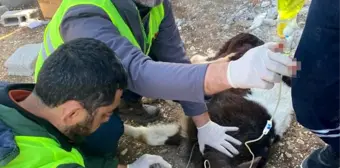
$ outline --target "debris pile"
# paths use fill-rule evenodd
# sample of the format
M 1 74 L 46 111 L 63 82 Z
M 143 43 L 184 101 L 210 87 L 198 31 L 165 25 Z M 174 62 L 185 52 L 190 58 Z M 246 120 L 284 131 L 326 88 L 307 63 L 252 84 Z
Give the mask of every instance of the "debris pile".
M 278 16 L 277 9 L 277 0 L 263 0 L 260 4 L 254 5 L 248 1 L 244 1 L 243 5 L 237 6 L 237 12 L 231 15 L 220 18 L 220 21 L 225 24 L 224 29 L 228 29 L 232 26 L 238 26 L 246 29 L 244 31 L 255 35 L 261 39 L 265 41 L 279 41 L 279 38 L 276 33 L 276 28 Z M 297 28 L 294 32 L 289 42 L 290 47 L 293 53 L 296 48 L 300 39 L 304 26 L 305 22 L 304 17 L 305 19 L 309 8 L 310 0 L 307 0 L 305 5 L 299 13 L 297 17 Z

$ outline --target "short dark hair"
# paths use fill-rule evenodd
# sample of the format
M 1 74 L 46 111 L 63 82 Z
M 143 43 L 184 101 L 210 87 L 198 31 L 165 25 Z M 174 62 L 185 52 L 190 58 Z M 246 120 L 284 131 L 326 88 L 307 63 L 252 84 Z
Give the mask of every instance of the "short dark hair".
M 98 40 L 87 38 L 79 38 L 65 43 L 58 47 L 45 61 L 38 75 L 37 81 L 35 86 L 34 93 L 41 99 L 43 103 L 49 107 L 55 107 L 64 103 L 69 100 L 75 100 L 81 103 L 85 109 L 91 113 L 100 107 L 109 105 L 113 103 L 117 89 L 125 89 L 127 86 L 127 74 L 119 59 L 117 58 L 115 53 L 104 43 Z

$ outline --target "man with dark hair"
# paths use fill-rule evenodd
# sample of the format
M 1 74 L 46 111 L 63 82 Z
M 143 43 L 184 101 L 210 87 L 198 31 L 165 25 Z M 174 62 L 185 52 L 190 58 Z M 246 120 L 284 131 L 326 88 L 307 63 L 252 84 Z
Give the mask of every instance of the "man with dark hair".
M 84 167 L 113 168 L 111 167 L 148 168 L 152 164 L 161 164 L 167 167 L 172 167 L 159 156 L 149 155 L 145 155 L 132 164 L 127 165 L 118 165 L 118 159 L 89 156 L 77 149 L 84 137 L 89 135 L 97 130 L 101 125 L 110 120 L 116 122 L 120 122 L 118 115 L 114 112 L 120 102 L 122 91 L 127 85 L 127 75 L 124 68 L 111 49 L 104 43 L 98 40 L 85 38 L 80 38 L 63 44 L 46 59 L 35 84 L 0 84 L 0 163 L 1 167 L 9 168 L 14 167 L 32 167 L 36 168 L 40 167 L 77 168 Z M 114 134 L 121 134 L 124 132 L 117 132 Z

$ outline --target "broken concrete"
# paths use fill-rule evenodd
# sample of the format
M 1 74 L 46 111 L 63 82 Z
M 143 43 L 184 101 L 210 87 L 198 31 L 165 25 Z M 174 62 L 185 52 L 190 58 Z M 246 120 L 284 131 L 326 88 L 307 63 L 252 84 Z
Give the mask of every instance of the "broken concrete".
M 4 13 L 8 11 L 8 8 L 5 6 L 0 6 L 0 16 L 4 14 Z
M 37 44 L 28 44 L 21 47 L 16 50 L 6 61 L 4 65 L 7 69 L 8 75 L 25 76 L 31 76 L 33 75 L 35 62 L 36 59 L 40 50 L 41 44 L 41 43 Z
M 15 26 L 19 25 L 23 23 L 25 23 L 33 19 L 38 18 L 39 14 L 39 10 L 37 9 L 28 9 L 24 10 L 21 10 L 7 11 L 2 15 L 1 16 L 1 20 L 2 24 L 6 27 L 7 26 Z

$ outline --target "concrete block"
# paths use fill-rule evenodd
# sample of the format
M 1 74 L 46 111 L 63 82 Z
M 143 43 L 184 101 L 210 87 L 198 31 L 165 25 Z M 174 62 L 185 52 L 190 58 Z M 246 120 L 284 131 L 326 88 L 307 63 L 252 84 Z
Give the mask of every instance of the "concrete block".
M 7 69 L 8 75 L 25 76 L 32 76 L 34 71 L 35 63 L 37 57 L 40 50 L 42 44 L 40 43 L 38 44 L 28 44 L 21 47 L 16 50 L 6 61 L 4 65 Z
M 0 6 L 0 16 L 1 16 L 6 12 L 8 11 L 8 8 L 5 6 Z
M 39 10 L 37 9 L 25 9 L 27 10 L 22 10 L 6 11 L 1 17 L 1 21 L 4 26 L 14 26 L 19 25 L 33 19 L 38 18 L 39 14 Z

